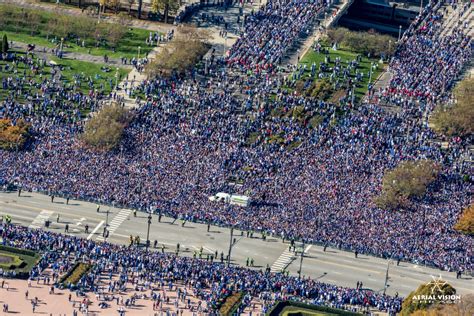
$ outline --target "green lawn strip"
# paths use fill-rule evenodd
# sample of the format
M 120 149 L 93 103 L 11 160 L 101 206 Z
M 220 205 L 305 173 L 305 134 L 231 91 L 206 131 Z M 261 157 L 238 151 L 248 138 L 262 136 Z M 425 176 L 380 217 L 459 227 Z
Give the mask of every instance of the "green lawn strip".
M 16 267 L 20 266 L 23 262 L 23 260 L 17 255 L 13 255 L 13 254 L 2 251 L 0 251 L 0 267 L 5 268 Z M 5 261 L 3 260 L 8 259 Z
M 143 57 L 153 49 L 153 46 L 146 45 L 145 40 L 149 34 L 149 30 L 139 29 L 129 29 L 118 45 L 115 53 L 111 48 L 103 47 L 96 48 L 92 40 L 85 41 L 85 47 L 83 47 L 81 42 L 79 46 L 75 42 L 64 40 L 63 47 L 64 52 L 70 52 L 88 54 L 95 56 L 102 56 L 106 55 L 111 58 L 117 58 L 124 57 L 129 58 L 138 57 L 138 47 L 140 47 L 140 57 Z M 9 41 L 19 42 L 27 44 L 33 44 L 50 48 L 53 48 L 58 46 L 60 39 L 55 42 L 51 39 L 47 39 L 45 34 L 40 33 L 32 36 L 21 31 L 17 32 L 2 30 L 0 34 L 6 34 Z
M 329 54 L 319 53 L 311 49 L 304 55 L 300 62 L 301 65 L 306 65 L 306 69 L 300 79 L 304 81 L 311 77 L 311 66 L 313 62 L 316 64 L 316 68 L 319 69 L 319 64 L 325 61 L 325 57 L 329 55 L 330 61 L 330 68 L 334 67 L 334 62 L 337 57 L 341 57 L 341 64 L 347 67 L 347 61 L 353 61 L 359 54 L 355 52 L 348 51 L 343 49 L 333 50 L 332 48 L 324 47 L 329 49 Z M 378 65 L 377 69 L 372 72 L 371 80 L 372 84 L 382 72 L 385 66 L 384 64 L 380 64 L 378 58 L 368 58 L 362 55 L 362 59 L 357 69 L 364 74 L 362 81 L 358 83 L 355 92 L 356 98 L 359 99 L 364 96 L 368 89 L 369 77 L 369 73 L 371 62 L 375 63 Z M 355 74 L 353 70 L 350 75 L 353 78 L 355 78 Z M 321 80 L 315 76 L 314 80 L 315 82 Z
M 117 23 L 105 23 L 98 24 L 96 19 L 84 15 L 78 16 L 71 16 L 56 12 L 50 12 L 45 10 L 29 9 L 4 4 L 0 4 L 0 35 L 6 34 L 9 40 L 21 42 L 28 44 L 34 44 L 51 48 L 58 46 L 64 37 L 63 50 L 67 52 L 75 52 L 100 56 L 106 55 L 116 58 L 125 57 L 129 58 L 136 57 L 138 53 L 138 47 L 140 47 L 140 56 L 144 56 L 154 48 L 145 43 L 150 34 L 149 30 L 124 26 Z M 109 44 L 116 38 L 116 50 Z M 103 39 L 99 47 L 96 47 L 97 38 Z M 123 30 L 124 34 L 117 33 L 116 30 Z M 76 43 L 77 35 L 81 37 Z M 112 34 L 120 35 L 122 36 L 113 36 Z M 81 46 L 84 39 L 84 47 Z
M 5 70 L 6 61 L 0 61 L 0 65 L 3 69 L 0 72 L 0 83 L 3 78 L 10 77 L 22 77 L 29 80 L 33 79 L 37 84 L 46 78 L 51 78 L 51 67 L 48 62 L 52 60 L 58 65 L 63 66 L 62 77 L 63 84 L 67 87 L 74 84 L 75 77 L 80 76 L 80 91 L 87 94 L 90 90 L 87 78 L 92 78 L 94 84 L 93 85 L 95 89 L 100 89 L 102 84 L 104 94 L 108 94 L 111 92 L 110 79 L 112 82 L 112 88 L 115 87 L 115 82 L 116 68 L 111 67 L 109 72 L 105 72 L 100 68 L 107 65 L 68 59 L 60 59 L 56 57 L 52 57 L 47 60 L 47 63 L 41 72 L 34 75 L 29 67 L 25 67 L 23 63 L 19 63 L 17 67 L 17 72 L 15 75 L 11 70 L 7 72 Z M 27 94 L 31 95 L 37 92 L 37 88 L 34 86 L 25 85 L 23 94 L 14 96 L 16 101 L 21 102 L 25 101 L 24 95 Z M 128 74 L 130 70 L 125 68 L 118 68 L 118 83 Z M 4 100 L 11 94 L 11 90 L 4 90 L 0 88 L 0 101 Z M 41 80 L 40 73 L 43 75 Z
M 290 316 L 294 315 L 309 316 L 325 316 L 336 315 L 336 314 L 321 312 L 297 307 L 289 306 L 290 307 L 285 307 L 281 313 L 279 314 L 282 316 Z
M 109 94 L 115 86 L 117 68 L 111 67 L 109 72 L 105 72 L 100 68 L 104 67 L 108 67 L 107 65 L 63 58 L 51 57 L 51 60 L 64 67 L 62 73 L 65 84 L 74 84 L 74 75 L 81 75 L 82 78 L 92 77 L 94 82 L 94 88 L 101 89 L 101 83 L 105 94 Z M 118 68 L 118 83 L 131 71 L 125 68 Z M 81 80 L 81 91 L 85 93 L 89 92 L 89 86 L 85 80 Z M 112 89 L 110 85 L 110 79 L 112 82 Z
M 266 316 L 283 316 L 281 315 L 290 316 L 302 315 L 309 316 L 328 316 L 332 315 L 347 316 L 359 316 L 363 314 L 348 311 L 340 309 L 333 308 L 325 306 L 315 305 L 298 302 L 290 301 L 279 301 L 271 307 L 269 311 L 266 314 Z
M 0 265 L 1 268 L 10 272 L 15 271 L 17 275 L 17 277 L 22 278 L 27 278 L 29 273 L 35 264 L 39 261 L 40 257 L 38 253 L 28 250 L 11 247 L 0 245 L 0 255 L 5 255 L 19 258 L 22 262 L 19 267 L 15 267 L 14 269 L 10 269 L 7 267 Z

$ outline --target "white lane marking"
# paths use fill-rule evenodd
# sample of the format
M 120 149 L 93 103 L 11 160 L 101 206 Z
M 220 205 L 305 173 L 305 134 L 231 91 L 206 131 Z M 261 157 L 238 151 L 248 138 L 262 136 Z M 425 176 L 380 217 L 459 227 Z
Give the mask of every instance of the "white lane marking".
M 272 264 L 271 268 L 271 272 L 280 272 L 290 264 L 294 255 L 291 251 L 290 253 L 286 248 L 285 250 L 276 261 Z
M 29 228 L 39 228 L 43 227 L 44 223 L 53 213 L 53 211 L 43 210 L 42 210 L 29 226 Z
M 108 231 L 109 233 L 109 238 L 118 228 L 128 217 L 132 210 L 128 209 L 122 209 L 112 220 L 109 225 Z M 96 239 L 99 240 L 104 240 L 104 236 L 100 236 Z
M 105 222 L 105 221 L 102 220 L 94 229 L 87 238 L 87 240 L 90 240 L 93 236 Z

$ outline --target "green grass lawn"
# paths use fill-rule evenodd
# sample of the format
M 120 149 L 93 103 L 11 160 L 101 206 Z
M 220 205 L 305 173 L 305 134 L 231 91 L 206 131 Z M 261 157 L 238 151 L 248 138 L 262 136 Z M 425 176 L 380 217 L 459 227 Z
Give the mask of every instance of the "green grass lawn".
M 280 316 L 294 316 L 298 315 L 305 316 L 324 316 L 337 315 L 335 314 L 329 313 L 307 309 L 292 306 L 288 306 L 284 308 L 280 314 Z
M 62 75 L 62 81 L 65 87 L 71 89 L 76 79 L 80 84 L 78 88 L 84 93 L 88 93 L 90 89 L 88 82 L 91 77 L 94 89 L 103 89 L 104 94 L 108 94 L 115 85 L 117 68 L 111 68 L 109 72 L 105 72 L 100 68 L 106 65 L 67 59 L 60 59 L 56 57 L 51 57 L 40 72 L 34 74 L 30 68 L 21 63 L 17 66 L 17 72 L 15 75 L 12 70 L 6 71 L 5 69 L 6 61 L 0 61 L 0 65 L 2 69 L 0 72 L 0 82 L 3 78 L 10 77 L 22 77 L 28 80 L 33 79 L 35 83 L 39 83 L 46 78 L 51 78 L 51 67 L 48 62 L 52 59 L 59 66 L 63 66 Z M 118 83 L 128 74 L 129 70 L 124 68 L 118 68 Z M 28 85 L 25 92 L 32 94 L 38 90 L 35 85 Z M 9 90 L 4 90 L 0 88 L 0 101 L 6 98 L 10 92 Z M 15 99 L 20 102 L 24 101 L 23 96 L 15 96 Z M 112 88 L 109 82 L 112 81 Z
M 138 47 L 141 47 L 139 55 L 143 56 L 152 50 L 153 46 L 148 46 L 145 42 L 149 35 L 150 31 L 144 29 L 134 28 L 117 24 L 103 22 L 99 24 L 95 18 L 83 16 L 71 16 L 53 12 L 38 10 L 24 9 L 9 5 L 0 5 L 0 35 L 6 34 L 9 40 L 30 44 L 34 44 L 51 48 L 58 46 L 62 38 L 64 38 L 63 46 L 63 50 L 67 52 L 75 52 L 100 56 L 107 55 L 114 58 L 125 57 L 129 58 L 136 57 L 138 53 Z M 121 34 L 117 41 L 115 52 L 113 50 L 110 40 L 112 36 L 111 34 Z M 98 36 L 103 39 L 99 47 L 96 46 Z M 78 35 L 80 37 L 80 41 L 75 42 Z M 112 26 L 121 31 L 117 33 Z M 82 47 L 82 40 L 84 40 L 84 47 Z
M 360 54 L 342 49 L 334 50 L 329 47 L 329 54 L 319 53 L 311 49 L 306 53 L 300 61 L 300 65 L 306 65 L 306 68 L 299 81 L 305 81 L 311 78 L 311 66 L 314 62 L 316 65 L 316 69 L 319 70 L 320 63 L 325 61 L 325 57 L 329 56 L 330 60 L 329 67 L 334 67 L 334 62 L 337 56 L 341 58 L 341 63 L 343 66 L 347 66 L 347 61 L 352 61 Z M 355 94 L 357 100 L 364 96 L 368 89 L 369 77 L 369 71 L 371 63 L 374 63 L 378 65 L 377 69 L 372 72 L 371 79 L 372 84 L 382 72 L 385 66 L 384 64 L 380 64 L 378 59 L 372 58 L 368 58 L 362 55 L 362 59 L 358 66 L 358 71 L 364 74 L 363 79 L 356 85 Z M 350 78 L 355 78 L 355 69 L 350 74 Z M 317 82 L 323 79 L 315 78 L 313 82 Z M 326 70 L 327 75 L 331 73 Z
M 138 56 L 138 47 L 140 47 L 140 56 L 143 57 L 153 49 L 153 47 L 146 45 L 145 40 L 149 33 L 149 31 L 142 29 L 137 29 L 131 28 L 126 32 L 124 37 L 122 38 L 115 53 L 109 48 L 103 46 L 96 48 L 91 41 L 87 41 L 85 47 L 76 44 L 75 42 L 66 40 L 63 45 L 63 50 L 66 52 L 73 52 L 98 56 L 102 56 L 106 55 L 112 58 L 118 58 L 122 57 L 131 58 Z M 55 48 L 58 44 L 46 38 L 46 35 L 40 33 L 40 34 L 32 36 L 23 32 L 4 31 L 0 33 L 1 34 L 6 34 L 9 41 L 20 42 L 27 44 L 33 44 L 50 48 Z
M 23 262 L 18 268 L 12 269 L 18 273 L 22 274 L 27 275 L 31 270 L 34 265 L 39 261 L 40 255 L 31 251 L 9 247 L 4 246 L 0 246 L 0 255 L 4 255 L 17 258 Z M 0 265 L 0 267 L 9 271 L 13 271 L 5 266 Z

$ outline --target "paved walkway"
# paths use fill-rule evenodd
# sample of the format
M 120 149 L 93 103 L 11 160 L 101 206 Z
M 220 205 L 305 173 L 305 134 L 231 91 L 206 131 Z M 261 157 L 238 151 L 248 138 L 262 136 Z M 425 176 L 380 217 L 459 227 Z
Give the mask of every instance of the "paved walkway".
M 2 308 L 0 311 L 0 316 L 13 314 L 24 315 L 34 315 L 41 314 L 58 316 L 67 315 L 72 315 L 74 310 L 78 311 L 78 315 L 86 315 L 79 312 L 79 308 L 84 299 L 88 299 L 90 302 L 87 315 L 118 315 L 117 309 L 124 308 L 127 316 L 132 316 L 153 315 L 156 311 L 159 315 L 161 310 L 164 312 L 169 311 L 173 313 L 177 311 L 174 304 L 177 299 L 177 288 L 184 290 L 185 286 L 179 283 L 170 291 L 168 286 L 162 287 L 158 284 L 152 284 L 155 293 L 163 295 L 170 298 L 169 305 L 164 301 L 161 309 L 153 312 L 153 300 L 150 299 L 151 293 L 151 289 L 139 291 L 135 291 L 132 284 L 128 282 L 126 291 L 117 292 L 111 293 L 106 290 L 109 282 L 108 276 L 102 275 L 101 281 L 99 286 L 104 288 L 104 294 L 110 297 L 114 297 L 119 298 L 119 304 L 116 300 L 108 301 L 104 301 L 104 295 L 99 296 L 93 293 L 86 293 L 86 296 L 77 296 L 75 292 L 67 290 L 54 289 L 54 293 L 49 293 L 51 285 L 44 284 L 43 280 L 39 281 L 33 281 L 29 287 L 27 280 L 8 279 L 0 278 L 0 283 L 4 281 L 3 289 L 0 286 L 0 304 Z M 191 306 L 195 308 L 200 300 L 194 296 L 192 288 L 187 288 L 188 297 L 191 301 Z M 121 300 L 125 302 L 127 298 L 131 298 L 135 294 L 141 296 L 136 301 L 134 306 L 125 307 Z M 183 311 L 183 315 L 194 315 L 185 305 L 185 302 L 178 300 L 178 308 Z M 36 296 L 39 302 L 34 314 L 32 308 L 32 301 Z M 108 308 L 102 308 L 99 307 L 99 302 L 107 302 Z M 43 276 L 48 276 L 52 279 L 50 270 L 46 270 Z M 8 304 L 8 313 L 3 311 L 3 304 Z M 197 313 L 197 315 L 204 315 L 204 313 Z M 71 295 L 71 301 L 69 301 L 69 295 Z M 114 275 L 113 280 L 118 277 Z M 202 306 L 206 306 L 205 301 Z M 145 293 L 146 298 L 142 297 Z

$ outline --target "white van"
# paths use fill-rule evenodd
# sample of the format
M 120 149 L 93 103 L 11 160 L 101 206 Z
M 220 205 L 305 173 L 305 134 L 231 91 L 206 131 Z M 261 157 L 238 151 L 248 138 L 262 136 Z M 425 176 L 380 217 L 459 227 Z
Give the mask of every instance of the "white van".
M 228 204 L 237 205 L 245 207 L 249 205 L 250 201 L 249 197 L 244 195 L 232 194 L 221 192 L 209 197 L 209 200 L 214 201 L 223 202 Z

